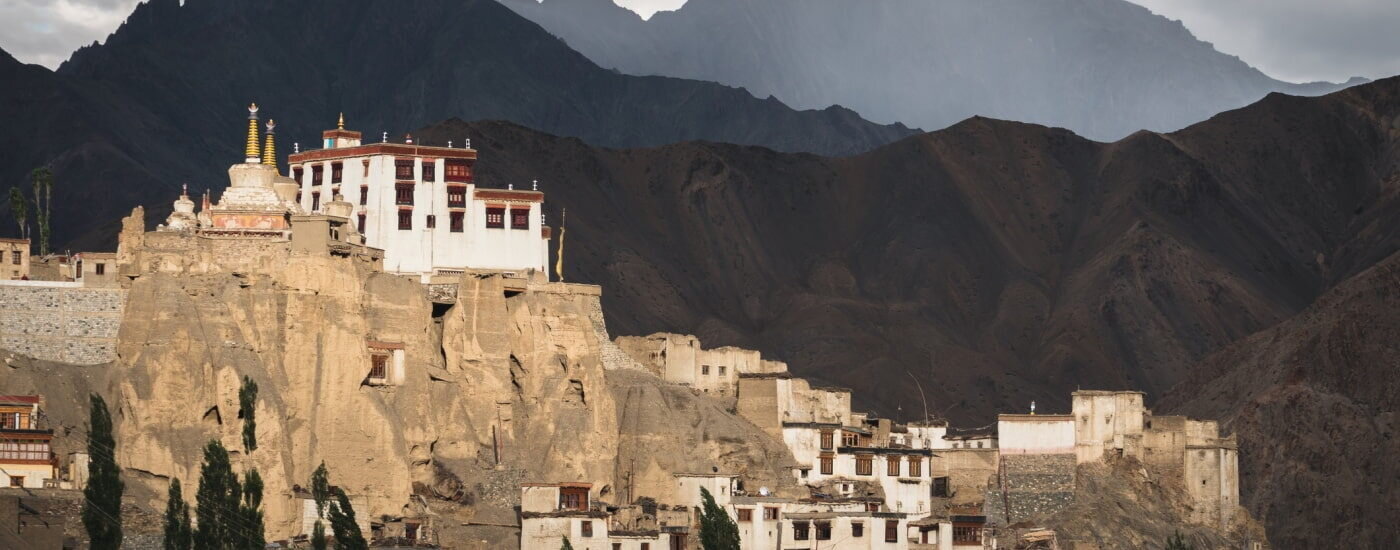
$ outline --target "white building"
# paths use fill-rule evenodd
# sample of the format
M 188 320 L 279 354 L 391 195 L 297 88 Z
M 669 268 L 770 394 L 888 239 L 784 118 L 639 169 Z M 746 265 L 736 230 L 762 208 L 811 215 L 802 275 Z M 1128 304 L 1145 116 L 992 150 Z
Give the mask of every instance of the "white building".
M 363 144 L 360 132 L 345 130 L 342 119 L 339 128 L 323 132 L 323 149 L 296 152 L 288 157 L 291 176 L 300 186 L 298 201 L 303 211 L 317 213 L 337 195 L 354 207 L 352 217 L 367 246 L 384 250 L 384 269 L 389 272 L 418 275 L 426 282 L 433 274 L 457 275 L 467 268 L 506 271 L 547 270 L 549 231 L 542 219 L 543 194 L 535 189 L 479 189 L 474 182 L 474 165 L 478 154 L 474 149 L 424 146 L 412 142 Z
M 52 430 L 39 428 L 40 397 L 32 396 L 0 395 L 0 487 L 43 488 L 57 477 L 57 460 L 51 449 Z

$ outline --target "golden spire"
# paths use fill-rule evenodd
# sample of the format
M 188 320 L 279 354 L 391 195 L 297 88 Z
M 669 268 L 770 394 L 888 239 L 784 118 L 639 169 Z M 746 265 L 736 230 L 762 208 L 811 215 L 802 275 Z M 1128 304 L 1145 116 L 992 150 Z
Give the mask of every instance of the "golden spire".
M 343 112 L 342 111 L 339 116 L 337 129 L 339 129 L 343 130 L 345 126 L 344 117 Z
M 249 117 L 248 132 L 245 150 L 245 162 L 250 163 L 257 163 L 259 159 L 258 120 L 258 106 L 254 103 L 248 107 Z
M 274 139 L 275 121 L 270 119 L 266 125 L 265 145 L 263 149 L 262 160 L 262 164 L 276 167 L 277 164 Z
M 565 282 L 563 271 L 564 238 L 566 229 L 567 209 L 563 209 L 561 216 L 561 224 L 559 240 L 557 247 L 555 271 L 559 282 Z

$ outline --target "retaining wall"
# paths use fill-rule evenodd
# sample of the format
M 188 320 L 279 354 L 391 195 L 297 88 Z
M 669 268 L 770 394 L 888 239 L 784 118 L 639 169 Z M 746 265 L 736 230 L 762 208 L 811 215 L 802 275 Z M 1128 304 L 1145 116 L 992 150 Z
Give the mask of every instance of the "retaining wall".
M 83 365 L 101 364 L 116 360 L 116 343 L 126 299 L 126 290 L 117 288 L 88 288 L 79 283 L 36 281 L 0 281 L 0 347 L 39 359 Z

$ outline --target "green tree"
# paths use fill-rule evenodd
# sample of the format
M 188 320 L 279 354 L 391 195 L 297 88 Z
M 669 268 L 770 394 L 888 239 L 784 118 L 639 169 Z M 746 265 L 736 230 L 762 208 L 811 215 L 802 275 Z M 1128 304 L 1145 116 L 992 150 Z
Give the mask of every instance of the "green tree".
M 196 515 L 198 527 L 193 534 L 194 550 L 229 550 L 240 534 L 238 527 L 242 488 L 237 478 L 233 473 L 227 451 L 217 440 L 211 440 L 204 449 L 204 458 L 201 468 L 199 485 L 196 496 Z
M 310 485 L 311 487 L 311 493 L 316 504 L 319 517 L 326 517 L 326 508 L 332 495 L 328 478 L 328 471 L 323 461 L 312 474 Z
M 49 254 L 50 221 L 53 181 L 52 171 L 47 167 L 41 167 L 33 170 L 30 175 L 30 180 L 34 190 L 35 212 L 39 228 L 39 250 L 41 256 Z
M 1168 539 L 1164 550 L 1194 550 L 1194 546 L 1188 543 L 1178 530 Z
M 193 544 L 191 523 L 188 506 L 183 499 L 179 478 L 173 478 L 169 488 L 164 527 L 164 550 L 191 550 Z
M 258 390 L 257 384 L 245 375 L 239 392 L 240 414 L 244 421 L 242 434 L 245 452 L 250 453 L 257 448 L 255 432 L 256 428 L 255 415 L 255 409 Z
M 94 550 L 117 550 L 122 543 L 121 499 L 124 488 L 114 454 L 114 442 L 112 421 L 104 400 L 96 394 L 90 394 L 90 425 L 88 433 L 87 449 L 89 456 L 89 477 L 84 492 L 85 499 L 82 512 L 82 520 Z
M 567 536 L 564 536 L 562 544 L 560 550 L 574 550 Z
M 264 533 L 264 515 L 260 508 L 263 489 L 263 482 L 257 470 L 253 468 L 244 478 L 242 496 L 242 503 L 239 509 L 240 522 L 238 526 L 240 534 L 236 542 L 239 550 L 263 550 L 266 545 Z
M 9 195 L 10 207 L 12 215 L 20 229 L 19 238 L 28 238 L 28 207 L 27 200 L 20 188 L 17 186 L 10 188 Z
M 321 520 L 317 520 L 314 525 L 310 540 L 313 550 L 326 550 L 327 546 L 327 542 L 324 525 Z
M 740 540 L 737 523 L 720 507 L 716 504 L 713 497 L 709 491 L 702 487 L 701 492 L 703 505 L 700 521 L 700 533 L 701 545 L 704 550 L 739 550 Z
M 347 496 L 343 490 L 335 489 L 335 494 L 337 501 L 330 506 L 330 519 L 337 550 L 367 550 L 368 545 L 356 521 L 355 513 Z

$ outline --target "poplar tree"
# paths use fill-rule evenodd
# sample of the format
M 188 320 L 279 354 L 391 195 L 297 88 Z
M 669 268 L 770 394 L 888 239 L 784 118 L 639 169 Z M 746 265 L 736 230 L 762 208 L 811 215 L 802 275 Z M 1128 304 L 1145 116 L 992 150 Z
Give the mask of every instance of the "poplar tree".
M 174 478 L 170 484 L 165 517 L 163 550 L 191 550 L 193 545 L 191 523 L 188 506 L 183 499 L 179 478 Z
M 322 522 L 318 519 L 314 525 L 310 541 L 312 546 L 313 550 L 326 550 L 327 546 L 327 542 L 325 532 L 325 528 Z
M 1178 530 L 1168 539 L 1164 550 L 1194 550 L 1194 546 L 1188 543 Z
M 28 227 L 27 223 L 28 213 L 28 207 L 27 200 L 20 188 L 18 186 L 10 188 L 9 195 L 9 199 L 11 212 L 20 230 L 19 235 L 20 238 L 28 238 Z
M 257 448 L 255 432 L 256 428 L 255 409 L 258 390 L 257 384 L 245 375 L 239 393 L 240 415 L 243 419 L 243 431 L 242 435 L 245 452 L 250 453 Z
M 90 394 L 90 424 L 88 432 L 89 476 L 84 492 L 85 498 L 82 513 L 82 520 L 93 550 L 117 550 L 121 545 L 123 536 L 120 505 L 124 486 L 120 478 L 120 471 L 115 461 L 113 429 L 112 421 L 104 400 L 96 394 Z
M 48 167 L 41 167 L 33 170 L 29 176 L 34 190 L 35 212 L 39 227 L 39 250 L 41 256 L 49 254 L 50 221 L 53 181 L 53 175 Z
M 560 550 L 574 550 L 567 536 L 564 536 L 562 544 Z
M 237 529 L 239 535 L 236 542 L 240 550 L 263 550 L 266 545 L 264 530 L 264 515 L 260 508 L 263 489 L 263 482 L 257 470 L 253 468 L 244 478 L 242 496 L 242 502 L 239 509 L 240 522 Z
M 235 525 L 239 518 L 242 488 L 237 478 L 232 472 L 227 451 L 217 440 L 211 440 L 204 449 L 204 460 L 201 466 L 200 480 L 196 498 L 196 516 L 198 526 L 193 535 L 193 549 L 198 550 L 227 550 L 231 547 L 230 542 L 236 540 L 238 534 Z
M 331 496 L 327 469 L 323 461 L 311 475 L 310 488 L 316 506 L 318 519 L 314 524 L 311 541 L 314 550 L 325 550 L 327 545 L 325 534 L 325 526 L 321 519 L 327 517 L 326 510 Z
M 703 503 L 700 530 L 701 545 L 704 550 L 740 550 L 740 540 L 737 523 L 720 507 L 716 504 L 714 498 L 708 490 L 702 487 L 701 494 Z
M 335 493 L 337 501 L 330 506 L 330 519 L 337 550 L 367 550 L 368 545 L 356 521 L 354 510 L 345 492 L 337 489 Z

